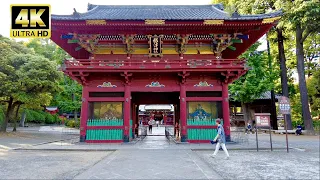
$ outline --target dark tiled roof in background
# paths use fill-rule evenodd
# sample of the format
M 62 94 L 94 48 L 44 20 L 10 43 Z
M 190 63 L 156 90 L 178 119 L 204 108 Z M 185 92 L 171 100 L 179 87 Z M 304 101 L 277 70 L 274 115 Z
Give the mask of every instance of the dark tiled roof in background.
M 263 93 L 257 98 L 255 99 L 257 100 L 270 100 L 271 98 L 271 91 L 267 91 Z M 281 95 L 279 94 L 275 94 L 275 99 L 277 99 L 275 100 L 280 99 Z M 232 100 L 232 96 L 229 90 L 229 95 Z
M 279 11 L 274 13 L 269 14 L 253 15 L 248 15 L 236 17 L 231 17 L 228 13 L 223 11 L 223 4 L 205 5 L 96 5 L 88 4 L 88 12 L 84 13 L 76 13 L 76 15 L 52 15 L 52 20 L 88 20 L 92 19 L 99 20 L 97 19 L 116 20 L 142 20 L 151 19 L 174 20 L 194 20 L 213 19 L 236 20 L 253 20 L 279 16 L 283 13 Z
M 271 99 L 271 91 L 267 91 L 267 92 L 262 93 L 259 98 L 256 99 Z M 281 95 L 275 94 L 275 98 L 278 99 L 280 99 Z

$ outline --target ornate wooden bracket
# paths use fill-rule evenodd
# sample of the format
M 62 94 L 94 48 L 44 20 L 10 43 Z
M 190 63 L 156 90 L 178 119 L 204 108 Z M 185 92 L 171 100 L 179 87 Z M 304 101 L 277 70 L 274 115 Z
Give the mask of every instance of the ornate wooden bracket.
M 83 73 L 81 70 L 80 73 L 80 78 L 82 82 L 83 85 L 88 85 L 87 80 L 85 77 L 89 76 L 89 73 Z
M 224 83 L 228 83 L 229 79 L 231 75 L 231 73 L 232 72 L 228 71 L 225 73 L 226 72 L 221 72 L 221 75 L 225 77 L 224 79 Z
M 89 52 L 92 53 L 94 53 L 95 49 L 95 47 L 98 43 L 99 42 L 99 38 L 100 34 L 80 34 L 72 33 L 74 34 L 70 34 L 71 39 L 68 40 L 68 43 L 78 43 L 80 46 L 75 49 L 77 51 L 83 48 Z
M 227 48 L 231 49 L 232 50 L 236 50 L 236 48 L 232 46 L 234 42 L 235 43 L 242 43 L 242 39 L 245 39 L 242 34 L 243 33 L 235 33 L 231 34 L 211 34 L 213 41 L 212 46 L 213 44 L 213 51 L 217 57 L 221 57 L 222 55 L 222 51 L 223 51 Z
M 187 77 L 190 76 L 190 73 L 188 73 L 185 71 L 181 72 L 183 73 L 178 73 L 178 76 L 182 77 L 181 78 L 181 82 L 179 83 L 184 84 L 185 84 Z
M 237 79 L 243 75 L 248 71 L 246 70 L 239 70 L 235 72 L 226 71 L 228 72 L 221 72 L 221 75 L 225 77 L 223 81 L 224 83 L 228 83 L 228 84 L 233 82 L 233 81 Z
M 185 46 L 187 43 L 188 45 L 189 36 L 191 35 L 182 35 L 178 34 L 176 35 L 177 39 L 177 41 L 176 39 L 178 45 L 176 51 L 181 55 L 187 51 L 186 47 Z
M 126 44 L 126 49 L 125 51 L 128 55 L 133 53 L 134 51 L 133 47 L 134 41 L 134 39 L 135 35 L 130 35 L 126 34 L 128 35 L 121 35 L 122 39 L 124 44 Z
M 132 73 L 128 73 L 126 70 L 125 72 L 120 74 L 120 75 L 124 77 L 124 84 L 126 85 L 130 85 L 131 84 L 131 80 L 130 76 L 131 78 L 133 74 Z

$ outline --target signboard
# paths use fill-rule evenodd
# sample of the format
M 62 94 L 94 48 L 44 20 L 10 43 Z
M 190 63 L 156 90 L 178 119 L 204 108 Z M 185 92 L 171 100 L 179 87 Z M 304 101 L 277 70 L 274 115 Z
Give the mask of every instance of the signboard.
M 162 54 L 162 36 L 160 35 L 161 36 L 155 35 L 151 36 L 149 36 L 149 54 L 150 58 L 152 56 L 156 57 L 160 56 L 161 58 Z
M 255 113 L 255 118 L 256 126 L 259 127 L 270 127 L 270 113 Z
M 279 101 L 279 105 L 280 113 L 283 114 L 290 114 L 290 108 L 291 110 L 290 105 L 290 101 L 288 97 L 282 96 L 281 96 Z
M 50 38 L 51 36 L 51 25 L 50 10 L 51 6 L 48 4 L 13 4 L 10 6 L 11 14 L 11 24 L 10 37 L 13 38 Z

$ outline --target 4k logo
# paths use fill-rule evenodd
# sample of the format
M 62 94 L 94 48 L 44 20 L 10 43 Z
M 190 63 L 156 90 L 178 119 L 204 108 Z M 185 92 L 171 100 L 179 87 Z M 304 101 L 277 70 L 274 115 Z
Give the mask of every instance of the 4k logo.
M 50 38 L 51 36 L 51 28 L 50 9 L 50 5 L 24 5 L 14 4 L 16 5 L 11 5 L 11 29 L 10 36 L 13 38 Z

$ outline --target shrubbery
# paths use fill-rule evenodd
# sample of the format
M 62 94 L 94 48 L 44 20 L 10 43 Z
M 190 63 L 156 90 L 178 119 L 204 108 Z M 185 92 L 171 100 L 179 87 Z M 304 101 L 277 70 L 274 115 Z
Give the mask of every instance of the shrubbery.
M 4 122 L 5 116 L 4 111 L 2 106 L 0 106 L 0 124 L 2 124 L 3 120 Z
M 56 124 L 60 124 L 61 122 L 58 115 L 52 115 L 49 113 L 41 111 L 31 110 L 27 109 L 26 111 L 25 109 L 26 115 L 26 122 L 29 123 L 35 123 Z
M 80 126 L 80 121 L 77 121 L 77 122 L 73 119 L 69 120 L 65 120 L 65 125 L 68 127 L 75 128 L 79 128 Z

